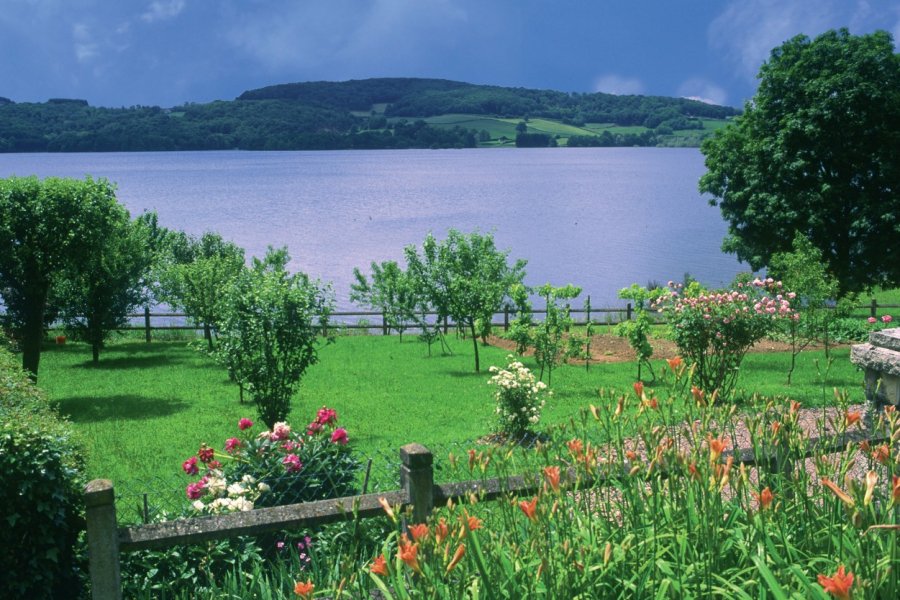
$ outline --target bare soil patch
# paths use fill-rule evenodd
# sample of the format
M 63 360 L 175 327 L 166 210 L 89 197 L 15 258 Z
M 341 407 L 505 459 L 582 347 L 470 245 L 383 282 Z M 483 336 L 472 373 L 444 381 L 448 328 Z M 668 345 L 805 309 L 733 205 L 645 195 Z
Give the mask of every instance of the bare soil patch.
M 612 333 L 601 333 L 591 337 L 591 357 L 588 362 L 594 364 L 611 363 L 633 361 L 636 357 L 627 340 Z M 653 349 L 653 359 L 673 359 L 678 353 L 675 343 L 669 340 L 657 338 L 651 338 L 650 342 Z M 791 350 L 791 345 L 786 342 L 766 339 L 758 343 L 752 348 L 750 352 L 787 352 Z M 515 342 L 496 336 L 489 336 L 487 341 L 490 345 L 514 352 L 516 348 Z M 530 348 L 524 355 L 532 356 L 534 351 Z M 821 347 L 817 345 L 810 345 L 806 349 L 815 349 Z M 577 360 L 578 364 L 583 364 L 584 360 Z

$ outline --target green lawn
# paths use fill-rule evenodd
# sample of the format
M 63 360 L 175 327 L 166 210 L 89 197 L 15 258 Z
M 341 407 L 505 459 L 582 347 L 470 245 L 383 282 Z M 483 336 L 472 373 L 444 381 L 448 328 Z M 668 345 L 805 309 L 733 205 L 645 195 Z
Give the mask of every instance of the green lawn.
M 183 342 L 128 342 L 112 343 L 96 368 L 90 362 L 90 351 L 85 345 L 47 346 L 43 355 L 39 382 L 84 437 L 88 448 L 88 476 L 141 481 L 177 476 L 181 462 L 194 453 L 202 441 L 221 449 L 225 439 L 232 436 L 241 416 L 256 419 L 253 405 L 239 404 L 237 387 L 228 380 L 224 369 Z M 346 336 L 321 349 L 321 362 L 310 369 L 294 402 L 290 423 L 302 427 L 322 404 L 336 408 L 360 455 L 393 459 L 399 446 L 413 441 L 432 446 L 436 453 L 460 447 L 490 432 L 494 408 L 488 381 L 488 365 L 506 365 L 506 351 L 492 347 L 482 347 L 482 373 L 474 374 L 471 342 L 450 339 L 454 355 L 427 357 L 425 344 L 409 339 L 400 344 L 397 337 Z M 783 386 L 788 358 L 786 354 L 756 354 L 748 356 L 739 386 L 767 395 L 789 395 L 811 405 L 832 400 L 832 386 L 850 390 L 855 402 L 862 400 L 862 378 L 849 363 L 847 348 L 834 351 L 834 360 L 823 388 L 814 363 L 817 359 L 823 372 L 827 366 L 821 352 L 802 353 L 793 387 Z M 636 374 L 633 362 L 591 366 L 564 366 L 553 373 L 553 397 L 544 412 L 544 424 L 566 422 L 592 403 L 597 403 L 600 387 L 629 391 Z

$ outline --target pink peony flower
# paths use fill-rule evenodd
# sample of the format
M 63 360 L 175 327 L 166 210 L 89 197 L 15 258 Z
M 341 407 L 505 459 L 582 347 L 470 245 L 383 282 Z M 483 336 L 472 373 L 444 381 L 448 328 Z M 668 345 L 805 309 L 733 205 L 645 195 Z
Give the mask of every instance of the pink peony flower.
M 193 456 L 183 462 L 182 467 L 184 471 L 187 475 L 198 475 L 199 471 L 197 464 L 197 456 Z
M 308 425 L 307 432 L 307 436 L 313 436 L 323 431 L 323 425 L 317 421 L 314 421 Z
M 870 317 L 867 319 L 868 323 L 873 324 L 877 322 L 877 319 L 874 317 Z
M 322 425 L 326 425 L 338 422 L 337 421 L 337 415 L 335 410 L 329 408 L 323 407 L 318 411 L 316 421 Z
M 341 445 L 346 445 L 349 440 L 347 432 L 344 428 L 337 428 L 332 434 L 331 438 L 331 442 Z
M 240 439 L 235 437 L 227 439 L 225 443 L 225 448 L 226 452 L 230 453 L 234 452 L 241 447 L 242 443 Z
M 218 469 L 223 465 L 217 460 L 211 460 L 207 465 L 209 469 Z
M 203 477 L 198 481 L 194 483 L 190 484 L 186 487 L 186 491 L 188 498 L 192 500 L 196 500 L 203 496 L 205 492 L 205 487 L 207 482 L 207 478 Z
M 209 447 L 204 444 L 200 448 L 197 454 L 200 459 L 203 463 L 208 463 L 213 460 L 214 456 L 214 449 Z
M 284 422 L 276 422 L 269 436 L 271 441 L 277 441 L 284 440 L 288 439 L 291 430 L 288 424 Z
M 253 422 L 248 418 L 241 418 L 238 424 L 238 428 L 242 431 L 250 428 L 253 426 Z
M 282 461 L 282 462 L 288 472 L 297 472 L 301 470 L 303 465 L 298 456 L 294 454 L 287 454 Z
M 882 322 L 885 323 L 889 323 L 893 320 L 891 315 L 883 315 L 881 318 Z

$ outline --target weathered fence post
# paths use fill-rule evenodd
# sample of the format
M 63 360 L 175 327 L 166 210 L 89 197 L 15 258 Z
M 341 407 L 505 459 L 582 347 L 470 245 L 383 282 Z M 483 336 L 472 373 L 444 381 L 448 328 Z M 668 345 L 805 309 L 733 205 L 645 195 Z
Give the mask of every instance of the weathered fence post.
M 145 337 L 147 343 L 150 343 L 152 339 L 151 335 L 150 316 L 150 309 L 149 305 L 145 305 L 144 310 Z
M 99 479 L 89 482 L 85 488 L 86 525 L 92 597 L 96 600 L 122 599 L 119 560 L 118 534 L 116 519 L 114 491 L 112 481 Z
M 632 305 L 631 303 L 627 303 L 626 308 L 626 320 L 631 320 L 632 318 Z
M 585 307 L 586 313 L 586 325 L 590 323 L 591 321 L 591 298 L 589 294 L 586 299 L 586 303 Z
M 388 327 L 387 318 L 385 313 L 383 310 L 382 315 L 382 331 L 384 336 L 388 336 Z
M 448 335 L 448 318 L 445 314 L 443 321 L 443 331 L 444 335 Z
M 508 332 L 509 328 L 509 305 L 505 303 L 504 308 L 504 332 Z
M 433 507 L 433 487 L 434 483 L 433 470 L 433 456 L 430 450 L 420 444 L 412 443 L 400 448 L 401 465 L 401 488 L 406 492 L 408 500 L 413 506 L 413 523 L 424 523 L 431 514 Z
M 871 302 L 871 306 L 870 315 L 874 319 L 877 315 L 877 307 L 878 309 L 877 299 L 873 298 Z

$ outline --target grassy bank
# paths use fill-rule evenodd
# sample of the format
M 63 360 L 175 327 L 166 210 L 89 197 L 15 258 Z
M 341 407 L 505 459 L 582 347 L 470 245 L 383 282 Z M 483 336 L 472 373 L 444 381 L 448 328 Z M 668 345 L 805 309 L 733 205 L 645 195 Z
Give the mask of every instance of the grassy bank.
M 89 476 L 125 481 L 177 475 L 180 463 L 204 441 L 219 448 L 242 416 L 255 417 L 255 406 L 238 402 L 238 389 L 214 361 L 181 342 L 122 342 L 110 345 L 95 368 L 90 362 L 90 349 L 80 344 L 47 347 L 42 360 L 40 383 L 85 438 L 89 448 Z M 491 431 L 494 406 L 488 381 L 487 365 L 506 365 L 506 351 L 492 347 L 482 348 L 483 373 L 473 373 L 471 342 L 449 339 L 454 355 L 427 357 L 426 345 L 411 340 L 400 343 L 396 337 L 358 336 L 341 338 L 320 350 L 321 362 L 310 369 L 293 404 L 290 422 L 299 427 L 308 422 L 320 405 L 334 406 L 360 455 L 394 457 L 399 446 L 413 441 L 433 446 L 436 453 L 476 439 Z M 821 351 L 802 353 L 792 387 L 784 386 L 789 355 L 778 353 L 752 354 L 747 358 L 738 387 L 767 395 L 788 395 L 810 406 L 830 402 L 833 386 L 850 391 L 852 401 L 862 401 L 862 377 L 849 362 L 847 348 L 835 350 L 830 368 Z M 599 388 L 629 390 L 637 372 L 633 362 L 590 366 L 563 366 L 553 373 L 553 397 L 544 411 L 544 425 L 568 421 L 589 404 L 597 402 Z

